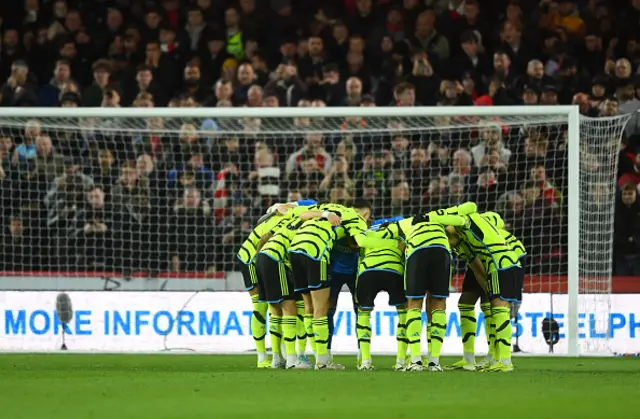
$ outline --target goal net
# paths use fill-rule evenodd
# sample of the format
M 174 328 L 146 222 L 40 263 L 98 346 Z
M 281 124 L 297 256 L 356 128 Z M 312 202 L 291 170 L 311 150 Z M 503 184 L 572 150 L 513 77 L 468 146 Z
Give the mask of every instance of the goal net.
M 244 290 L 236 266 L 236 252 L 264 210 L 276 202 L 309 199 L 346 203 L 361 197 L 373 201 L 375 218 L 410 214 L 474 200 L 480 210 L 500 212 L 508 227 L 527 247 L 525 300 L 518 314 L 516 332 L 523 350 L 538 353 L 548 352 L 549 347 L 542 332 L 542 319 L 555 318 L 562 334 L 553 352 L 574 354 L 581 353 L 606 353 L 614 350 L 609 343 L 613 221 L 617 154 L 626 117 L 586 119 L 571 107 L 449 108 L 308 108 L 180 109 L 5 109 L 0 112 L 0 139 L 3 242 L 0 283 L 3 290 L 237 291 Z M 451 328 L 448 341 L 456 341 L 454 296 L 449 304 Z M 464 267 L 459 266 L 452 286 L 459 291 Z M 183 345 L 179 336 L 171 336 L 174 347 Z M 457 352 L 459 343 L 453 342 L 447 348 Z

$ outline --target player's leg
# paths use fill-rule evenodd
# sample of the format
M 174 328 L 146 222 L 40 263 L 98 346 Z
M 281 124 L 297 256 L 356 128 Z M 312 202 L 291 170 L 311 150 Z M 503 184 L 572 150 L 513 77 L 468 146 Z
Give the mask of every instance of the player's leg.
M 473 372 L 476 368 L 475 357 L 475 342 L 477 327 L 477 322 L 475 306 L 480 296 L 484 293 L 476 280 L 472 270 L 467 268 L 463 282 L 461 295 L 458 304 L 460 319 L 460 325 L 463 348 L 463 359 L 458 361 L 447 367 L 447 369 L 454 370 L 462 369 Z
M 328 346 L 328 351 L 331 355 L 332 344 L 332 340 L 335 326 L 334 319 L 337 307 L 338 298 L 344 282 L 343 283 L 344 276 L 340 274 L 333 273 L 329 278 L 330 286 L 330 292 L 328 312 L 329 331 Z
M 307 274 L 308 286 L 311 292 L 311 298 L 313 306 L 313 330 L 316 346 L 316 369 L 342 369 L 345 367 L 332 363 L 328 351 L 329 325 L 327 313 L 328 313 L 330 292 L 327 269 L 328 265 L 325 260 L 315 261 L 307 257 Z
M 407 315 L 407 299 L 405 295 L 403 278 L 400 274 L 381 272 L 384 276 L 383 280 L 382 289 L 388 293 L 389 297 L 389 305 L 396 307 L 398 315 L 398 321 L 396 329 L 397 352 L 394 370 L 403 372 L 406 368 L 406 358 L 409 341 L 407 337 L 406 327 Z
M 427 290 L 427 295 L 425 299 L 425 309 L 427 320 L 426 330 L 427 348 L 427 358 L 429 357 L 432 349 L 431 332 L 431 315 L 432 299 L 429 292 Z
M 305 312 L 304 301 L 301 293 L 297 293 L 296 303 L 297 321 L 297 351 L 299 359 L 306 358 L 307 336 L 307 332 L 305 326 L 304 318 Z
M 259 254 L 256 258 L 256 267 L 259 274 L 261 283 L 264 288 L 265 300 L 269 305 L 269 331 L 272 350 L 272 357 L 271 368 L 284 368 L 285 364 L 285 360 L 281 353 L 282 337 L 282 310 L 280 304 L 283 300 L 282 293 L 282 287 L 280 281 L 280 262 L 275 261 L 265 254 Z
M 422 258 L 422 252 L 426 249 L 420 249 L 411 254 L 406 262 L 405 271 L 405 293 L 407 300 L 406 330 L 409 349 L 411 356 L 411 361 L 406 370 L 409 371 L 420 371 L 424 370 L 421 352 L 422 322 L 422 308 L 427 292 L 427 282 L 424 273 L 429 271 L 424 265 Z
M 371 353 L 371 344 L 372 330 L 370 320 L 372 310 L 373 312 L 375 298 L 380 290 L 378 284 L 378 272 L 365 272 L 358 276 L 356 284 L 356 302 L 358 306 L 358 310 L 356 328 L 356 332 L 358 340 L 360 361 L 357 368 L 362 371 L 369 371 L 373 369 Z
M 429 371 L 442 371 L 440 364 L 440 356 L 445 336 L 447 323 L 446 306 L 446 300 L 449 296 L 449 292 L 451 277 L 451 257 L 449 251 L 443 248 L 429 248 L 425 250 L 425 261 L 430 267 L 428 274 L 428 289 L 431 300 L 431 326 L 430 330 L 431 344 L 428 367 Z
M 266 323 L 268 304 L 260 299 L 258 283 L 258 275 L 254 263 L 249 264 L 240 264 L 240 269 L 243 277 L 245 288 L 249 293 L 252 303 L 252 314 L 250 323 L 252 336 L 256 347 L 257 357 L 257 364 L 258 368 L 270 368 L 271 362 L 267 359 L 266 346 L 266 335 L 267 327 Z
M 300 292 L 302 295 L 304 309 L 303 320 L 305 330 L 306 340 L 309 342 L 312 352 L 316 352 L 315 343 L 315 339 L 313 335 L 313 303 L 308 288 L 306 259 L 303 255 L 295 253 L 289 253 L 290 260 L 292 268 L 294 287 L 295 292 Z
M 497 362 L 492 366 L 485 369 L 488 372 L 509 372 L 513 371 L 513 367 L 511 359 L 511 349 L 512 327 L 510 317 L 510 306 L 512 302 L 518 302 L 521 294 L 519 280 L 515 270 L 520 268 L 515 267 L 489 275 L 489 286 L 492 309 L 492 318 L 496 326 L 495 333 L 495 355 Z
M 298 294 L 294 292 L 294 286 L 291 274 L 283 263 L 279 263 L 279 280 L 281 291 L 280 295 L 282 299 L 280 305 L 282 309 L 282 333 L 285 350 L 286 369 L 308 369 L 312 367 L 309 363 L 300 363 L 298 357 L 296 347 L 298 312 L 296 301 Z

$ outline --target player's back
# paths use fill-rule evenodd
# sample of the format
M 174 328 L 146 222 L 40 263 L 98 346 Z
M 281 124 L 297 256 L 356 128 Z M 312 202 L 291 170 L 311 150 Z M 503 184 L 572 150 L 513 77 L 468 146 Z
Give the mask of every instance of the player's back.
M 396 247 L 385 247 L 381 248 L 365 248 L 361 249 L 358 271 L 359 275 L 368 271 L 384 271 L 396 273 L 400 275 L 404 275 L 404 252 Z M 390 223 L 390 224 L 374 226 L 366 234 L 374 237 L 389 239 L 401 239 L 401 233 L 398 223 Z
M 492 212 L 486 212 L 480 215 L 484 218 L 496 228 L 500 234 L 505 240 L 517 259 L 520 259 L 527 254 L 526 250 L 522 242 L 514 235 L 505 228 L 505 224 L 503 219 L 498 213 Z
M 504 238 L 495 226 L 479 214 L 476 213 L 465 216 L 469 218 L 469 228 L 456 228 L 462 238 L 467 244 L 471 252 L 482 260 L 487 269 L 495 269 L 500 270 L 507 269 L 513 266 L 518 266 L 517 258 Z
M 290 251 L 296 253 L 302 253 L 316 260 L 324 259 L 328 262 L 330 259 L 330 252 L 336 240 L 342 239 L 347 236 L 351 225 L 366 225 L 363 219 L 354 209 L 336 204 L 323 204 L 318 206 L 318 210 L 323 211 L 329 211 L 341 217 L 342 221 L 340 226 L 334 227 L 328 220 L 324 218 L 309 220 L 303 223 L 297 231 L 291 243 Z
M 405 253 L 407 258 L 415 251 L 423 248 L 438 247 L 444 248 L 450 250 L 449 243 L 445 228 L 446 224 L 439 222 L 435 222 L 429 214 L 420 214 L 420 215 L 402 220 L 397 223 L 401 231 L 406 244 L 406 249 Z
M 263 235 L 269 232 L 288 221 L 289 217 L 285 216 L 281 216 L 274 213 L 269 217 L 255 227 L 249 235 L 247 239 L 243 242 L 238 252 L 237 256 L 240 261 L 245 264 L 252 263 L 258 253 L 257 250 L 258 244 Z

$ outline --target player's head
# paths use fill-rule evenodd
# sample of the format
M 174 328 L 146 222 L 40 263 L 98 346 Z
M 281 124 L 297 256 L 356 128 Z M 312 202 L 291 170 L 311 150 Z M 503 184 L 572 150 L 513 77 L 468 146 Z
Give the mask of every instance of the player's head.
M 364 219 L 368 221 L 370 219 L 371 215 L 371 210 L 372 206 L 370 201 L 363 199 L 358 199 L 354 201 L 353 207 Z
M 459 234 L 455 228 L 456 227 L 450 226 L 446 226 L 445 229 L 449 243 L 450 247 L 454 248 L 458 246 L 460 242 L 461 239 Z

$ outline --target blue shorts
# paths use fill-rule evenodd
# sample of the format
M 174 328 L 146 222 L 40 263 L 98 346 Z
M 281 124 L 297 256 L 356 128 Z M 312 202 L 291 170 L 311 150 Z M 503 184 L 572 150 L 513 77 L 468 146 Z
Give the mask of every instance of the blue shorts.
M 339 294 L 345 284 L 348 288 L 352 296 L 355 296 L 356 288 L 356 283 L 357 273 L 350 274 L 330 273 L 329 277 L 330 287 L 330 301 L 337 301 Z

